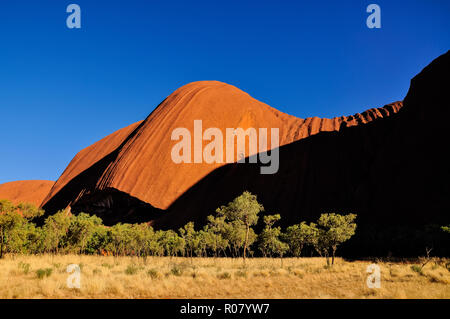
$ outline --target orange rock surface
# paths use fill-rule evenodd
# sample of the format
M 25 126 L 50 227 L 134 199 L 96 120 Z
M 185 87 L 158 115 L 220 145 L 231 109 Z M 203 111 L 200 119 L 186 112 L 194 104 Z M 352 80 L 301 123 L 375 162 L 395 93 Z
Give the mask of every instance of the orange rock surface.
M 387 117 L 397 112 L 403 106 L 400 101 L 381 108 L 375 108 L 347 117 L 343 116 L 331 119 L 312 118 L 302 119 L 281 112 L 257 100 L 234 86 L 216 81 L 202 81 L 188 84 L 178 89 L 163 101 L 144 121 L 133 124 L 108 136 L 78 153 L 58 180 L 46 198 L 43 204 L 53 210 L 70 206 L 86 194 L 107 189 L 116 189 L 160 209 L 166 209 L 180 196 L 201 179 L 219 167 L 225 165 L 220 163 L 206 164 L 175 164 L 171 157 L 171 149 L 177 142 L 171 140 L 171 133 L 176 128 L 188 128 L 192 133 L 194 120 L 203 120 L 203 129 L 214 127 L 221 129 L 224 135 L 227 128 L 279 128 L 280 147 L 325 131 L 338 131 L 342 128 L 365 124 L 377 119 Z M 98 168 L 80 177 L 81 173 L 97 164 Z M 76 187 L 69 184 L 78 178 L 80 181 Z M 209 142 L 203 141 L 203 147 Z M 224 153 L 228 152 L 225 144 Z M 249 156 L 247 148 L 245 156 Z
M 355 238 L 341 248 L 343 255 L 352 256 L 415 256 L 420 255 L 429 243 L 424 240 L 432 227 L 449 224 L 450 199 L 449 178 L 450 151 L 448 153 L 450 107 L 449 92 L 450 51 L 436 59 L 411 80 L 410 88 L 402 103 L 398 102 L 350 116 L 331 119 L 310 118 L 302 119 L 282 113 L 228 84 L 212 81 L 191 83 L 180 88 L 168 97 L 144 120 L 117 131 L 78 153 L 58 180 L 43 203 L 47 215 L 69 206 L 74 214 L 84 212 L 97 215 L 109 226 L 119 222 L 149 222 L 157 229 L 177 229 L 192 220 L 198 228 L 205 224 L 207 215 L 214 214 L 216 208 L 229 202 L 246 190 L 257 195 L 267 214 L 279 213 L 282 217 L 279 226 L 285 227 L 301 221 L 313 222 L 323 213 L 356 213 L 358 226 Z M 280 164 L 277 174 L 260 174 L 260 164 L 213 163 L 174 164 L 171 157 L 172 147 L 178 142 L 170 140 L 174 128 L 188 128 L 192 132 L 194 120 L 203 120 L 203 131 L 207 128 L 279 128 L 280 142 L 279 152 Z M 442 237 L 433 251 L 438 255 L 449 255 Z M 229 151 L 224 145 L 224 154 Z
M 31 203 L 37 205 L 35 206 L 40 206 L 43 200 L 50 190 L 54 184 L 54 181 L 40 180 L 26 180 L 24 181 L 17 181 L 0 184 L 0 199 L 6 199 L 11 201 L 16 204 L 23 202 Z

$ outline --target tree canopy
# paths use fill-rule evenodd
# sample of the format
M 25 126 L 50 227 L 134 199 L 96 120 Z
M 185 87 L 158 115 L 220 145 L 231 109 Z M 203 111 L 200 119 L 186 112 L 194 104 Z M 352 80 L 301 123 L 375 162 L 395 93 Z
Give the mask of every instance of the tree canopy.
M 297 224 L 288 226 L 284 233 L 280 226 L 275 225 L 281 221 L 280 214 L 264 215 L 261 222 L 260 214 L 264 212 L 264 206 L 258 202 L 257 197 L 246 191 L 227 204 L 216 209 L 216 214 L 208 216 L 202 229 L 196 229 L 194 222 L 189 222 L 178 230 L 154 230 L 148 223 L 134 224 L 119 223 L 113 226 L 106 227 L 98 216 L 82 213 L 75 215 L 63 210 L 47 217 L 40 227 L 32 221 L 43 214 L 42 210 L 31 204 L 21 203 L 16 205 L 6 200 L 0 200 L 0 258 L 6 253 L 53 253 L 110 254 L 117 256 L 129 255 L 141 257 L 151 256 L 219 256 L 246 257 L 254 254 L 254 247 L 265 257 L 282 257 L 288 254 L 299 258 L 305 246 L 313 247 L 318 254 L 327 258 L 332 257 L 332 265 L 338 246 L 349 239 L 355 234 L 356 226 L 354 222 L 356 215 L 322 214 L 316 223 L 301 222 Z M 257 234 L 254 228 L 257 224 L 261 232 Z M 443 231 L 448 231 L 449 227 L 442 227 Z

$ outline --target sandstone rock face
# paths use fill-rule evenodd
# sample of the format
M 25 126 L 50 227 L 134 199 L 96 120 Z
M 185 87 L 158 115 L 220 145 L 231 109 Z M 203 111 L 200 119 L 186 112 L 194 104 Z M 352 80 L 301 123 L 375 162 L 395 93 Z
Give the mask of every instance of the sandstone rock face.
M 202 179 L 226 163 L 174 163 L 171 156 L 171 151 L 176 141 L 171 140 L 171 132 L 177 128 L 187 128 L 190 132 L 194 132 L 194 120 L 202 120 L 203 129 L 212 127 L 219 128 L 225 134 L 227 128 L 269 128 L 279 128 L 279 142 L 281 146 L 312 136 L 321 132 L 335 132 L 344 127 L 361 125 L 395 114 L 403 105 L 399 102 L 377 109 L 372 109 L 354 116 L 329 119 L 310 118 L 302 119 L 288 115 L 254 99 L 242 91 L 228 84 L 212 81 L 189 83 L 177 90 L 159 105 L 146 120 L 133 124 L 114 133 L 78 153 L 58 180 L 44 202 L 44 208 L 54 211 L 71 205 L 73 209 L 80 205 L 85 210 L 93 211 L 92 206 L 102 207 L 97 212 L 104 217 L 115 214 L 112 210 L 114 200 L 110 195 L 112 191 L 117 196 L 120 192 L 162 210 L 166 210 L 183 194 Z M 120 206 L 121 214 L 130 215 L 126 207 Z M 230 150 L 224 142 L 224 154 Z M 247 146 L 245 156 L 252 155 Z M 203 148 L 209 142 L 203 141 Z M 235 161 L 237 151 L 234 147 Z M 270 146 L 270 133 L 268 140 Z
M 40 206 L 43 200 L 50 190 L 54 184 L 54 181 L 38 180 L 27 180 L 23 181 L 17 181 L 0 184 L 0 199 L 6 199 L 11 201 L 16 204 L 23 202 L 35 204 L 36 206 Z
M 448 81 L 450 53 L 446 53 L 434 61 L 412 80 L 410 89 L 403 102 L 397 102 L 352 116 L 329 119 L 312 118 L 302 119 L 288 115 L 254 99 L 244 92 L 228 84 L 212 81 L 191 83 L 180 88 L 168 97 L 143 121 L 121 129 L 78 153 L 58 180 L 44 201 L 43 206 L 48 213 L 70 206 L 75 214 L 82 211 L 100 216 L 106 223 L 150 221 L 156 228 L 178 228 L 190 220 L 202 225 L 207 216 L 245 190 L 256 193 L 268 213 L 280 213 L 285 225 L 305 220 L 312 221 L 325 212 L 358 213 L 358 237 L 348 249 L 359 254 L 376 255 L 385 254 L 399 246 L 406 255 L 405 245 L 426 245 L 412 240 L 400 228 L 431 223 L 449 224 L 449 192 L 448 120 L 449 116 Z M 203 128 L 216 127 L 225 132 L 225 128 L 279 128 L 280 144 L 279 149 L 280 167 L 275 175 L 261 175 L 259 164 L 223 163 L 208 164 L 204 163 L 176 164 L 172 161 L 171 150 L 176 142 L 171 140 L 171 133 L 176 128 L 183 127 L 193 131 L 194 120 L 203 120 Z M 399 233 L 408 238 L 394 238 Z M 253 155 L 246 149 L 245 156 Z

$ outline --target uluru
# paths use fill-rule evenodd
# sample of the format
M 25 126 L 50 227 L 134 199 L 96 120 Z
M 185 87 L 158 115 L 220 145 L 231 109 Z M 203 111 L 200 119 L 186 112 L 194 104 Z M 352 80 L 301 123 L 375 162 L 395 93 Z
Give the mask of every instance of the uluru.
M 244 92 L 231 85 L 215 81 L 203 81 L 188 84 L 175 91 L 144 121 L 133 124 L 110 135 L 78 153 L 58 180 L 44 201 L 44 206 L 47 210 L 52 211 L 70 206 L 73 211 L 82 210 L 97 214 L 106 220 L 124 217 L 123 210 L 134 209 L 133 205 L 122 207 L 117 206 L 116 198 L 128 196 L 130 201 L 138 200 L 160 210 L 167 210 L 179 197 L 204 178 L 226 164 L 188 163 L 174 163 L 171 157 L 171 150 L 174 144 L 171 138 L 171 132 L 178 127 L 184 127 L 191 131 L 195 120 L 202 120 L 204 127 L 215 127 L 225 132 L 227 128 L 279 128 L 280 147 L 325 132 L 337 132 L 343 127 L 350 127 L 364 124 L 395 114 L 402 106 L 401 102 L 394 103 L 378 109 L 372 109 L 353 116 L 330 119 L 310 118 L 304 120 L 282 113 L 271 107 L 254 99 Z M 131 211 L 124 215 L 134 217 Z M 250 155 L 247 146 L 245 156 Z M 223 144 L 225 154 L 227 145 Z
M 76 155 L 48 193 L 42 203 L 47 215 L 68 207 L 75 214 L 82 212 L 98 215 L 109 225 L 119 222 L 149 222 L 156 228 L 178 228 L 190 220 L 202 225 L 207 216 L 245 190 L 256 193 L 268 212 L 281 214 L 285 225 L 302 220 L 313 220 L 322 213 L 334 211 L 358 213 L 360 228 L 358 239 L 349 246 L 348 251 L 372 255 L 389 253 L 387 246 L 394 236 L 400 236 L 389 250 L 395 250 L 397 246 L 407 253 L 416 251 L 412 234 L 403 230 L 430 224 L 448 224 L 449 203 L 448 198 L 449 157 L 441 151 L 448 142 L 449 101 L 447 96 L 450 52 L 438 58 L 412 79 L 410 89 L 404 100 L 369 109 L 357 114 L 330 119 L 317 117 L 302 119 L 281 112 L 253 98 L 243 91 L 231 85 L 216 81 L 193 82 L 178 89 L 169 96 L 145 119 L 115 132 L 81 151 Z M 180 126 L 193 131 L 194 120 L 202 120 L 203 127 L 228 128 L 279 128 L 279 170 L 274 174 L 260 175 L 260 164 L 248 163 L 174 163 L 171 157 L 171 149 L 175 143 L 171 138 L 171 132 Z M 247 147 L 244 156 L 252 155 Z
M 54 181 L 40 180 L 25 180 L 23 181 L 16 181 L 0 184 L 0 199 L 6 199 L 16 204 L 21 203 L 30 203 L 35 205 L 40 206 L 54 184 Z

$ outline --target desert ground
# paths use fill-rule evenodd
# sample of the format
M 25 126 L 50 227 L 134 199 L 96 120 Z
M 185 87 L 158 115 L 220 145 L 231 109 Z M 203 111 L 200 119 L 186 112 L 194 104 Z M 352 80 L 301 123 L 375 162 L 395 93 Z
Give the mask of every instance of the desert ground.
M 0 298 L 162 298 L 166 299 L 179 298 L 283 298 L 291 299 L 304 298 L 450 298 L 450 275 L 448 259 L 433 259 L 420 269 L 422 261 L 416 260 L 397 262 L 377 261 L 381 271 L 381 287 L 368 289 L 366 281 L 369 274 L 366 269 L 373 261 L 348 261 L 338 258 L 334 266 L 326 267 L 325 258 L 286 258 L 282 259 L 260 258 L 250 258 L 244 263 L 242 259 L 222 258 L 191 258 L 150 257 L 146 258 L 78 255 L 42 255 L 38 256 L 8 255 L 0 261 Z M 66 267 L 70 264 L 79 264 L 81 271 L 81 289 L 67 287 L 68 272 Z

